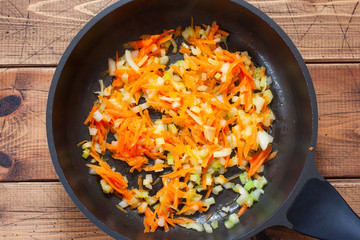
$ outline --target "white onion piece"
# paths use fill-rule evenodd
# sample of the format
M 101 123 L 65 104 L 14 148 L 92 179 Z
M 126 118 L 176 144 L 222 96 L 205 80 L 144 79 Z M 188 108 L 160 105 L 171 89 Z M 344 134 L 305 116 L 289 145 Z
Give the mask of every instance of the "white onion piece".
M 267 148 L 268 144 L 273 142 L 273 137 L 265 131 L 259 131 L 257 135 L 257 139 L 259 143 L 261 148 L 263 149 L 261 150 L 265 150 Z
M 96 110 L 93 114 L 93 118 L 98 122 L 99 122 L 103 119 L 103 115 L 98 111 L 100 110 Z
M 138 72 L 140 68 L 136 65 L 131 55 L 131 51 L 127 50 L 125 52 L 125 58 L 129 65 L 137 72 Z
M 216 151 L 213 153 L 215 158 L 224 157 L 225 157 L 231 154 L 231 150 L 232 152 L 231 148 L 225 148 L 219 151 Z

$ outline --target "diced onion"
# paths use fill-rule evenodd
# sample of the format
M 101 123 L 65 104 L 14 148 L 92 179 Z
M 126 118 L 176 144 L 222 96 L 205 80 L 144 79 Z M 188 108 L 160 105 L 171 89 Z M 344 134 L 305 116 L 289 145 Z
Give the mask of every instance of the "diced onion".
M 86 142 L 82 145 L 82 149 L 86 149 L 91 147 L 92 146 L 92 142 Z
M 223 183 L 225 184 L 223 185 L 225 189 L 231 189 L 236 185 L 234 183 L 230 182 L 225 182 L 227 183 Z
M 97 171 L 95 169 L 91 168 L 89 168 L 89 174 L 93 175 L 97 175 Z
M 138 72 L 140 68 L 136 65 L 132 57 L 131 52 L 132 51 L 126 50 L 125 51 L 125 58 L 128 63 L 130 66 L 131 67 L 137 72 Z
M 177 51 L 177 45 L 174 39 L 172 38 L 171 37 L 170 41 L 173 47 L 172 53 L 176 53 Z
M 211 198 L 208 198 L 204 200 L 205 203 L 209 205 L 214 204 L 215 204 L 215 200 L 212 196 Z
M 259 131 L 257 135 L 257 139 L 259 143 L 262 150 L 265 150 L 267 148 L 268 144 L 273 142 L 273 137 L 265 131 Z
M 127 200 L 122 200 L 118 205 L 122 208 L 125 208 L 130 205 L 125 201 Z
M 113 192 L 113 188 L 103 179 L 101 179 L 100 182 L 101 187 L 104 193 L 108 194 L 112 192 Z
M 115 61 L 113 59 L 109 58 L 108 61 L 108 65 L 109 75 L 111 76 L 115 76 L 114 70 L 115 72 L 116 66 Z
M 143 57 L 142 58 L 138 63 L 137 66 L 140 67 L 144 64 L 149 57 L 147 56 L 149 55 L 146 55 Z
M 165 142 L 164 138 L 157 138 L 156 137 L 155 142 L 157 146 L 161 146 L 161 145 L 165 144 Z
M 221 210 L 225 212 L 229 212 L 230 208 L 229 206 L 225 206 L 227 207 L 222 207 L 222 209 Z
M 163 217 L 159 217 L 158 221 L 158 225 L 161 227 L 163 227 L 165 223 L 165 221 Z
M 265 102 L 265 99 L 257 95 L 255 95 L 255 97 L 253 99 L 253 104 L 255 105 L 256 109 L 256 113 L 259 114 L 263 107 Z
M 96 110 L 93 114 L 93 118 L 98 122 L 99 122 L 103 119 L 103 115 L 98 111 L 100 110 Z
M 231 154 L 232 149 L 230 148 L 225 148 L 219 151 L 215 151 L 213 154 L 215 158 L 225 157 Z
M 207 140 L 211 142 L 214 140 L 215 136 L 215 131 L 216 131 L 215 127 L 212 127 L 204 125 L 204 135 Z M 215 155 L 214 156 L 215 158 Z
M 171 107 L 175 109 L 181 106 L 179 102 L 173 102 L 171 106 L 173 106 Z
M 226 74 L 228 72 L 230 65 L 230 64 L 231 63 L 227 62 L 223 64 L 220 70 L 222 73 Z
M 204 225 L 205 232 L 209 233 L 213 233 L 213 231 L 212 227 L 207 223 L 202 224 Z
M 213 193 L 216 195 L 218 195 L 223 189 L 221 185 L 217 185 L 219 186 L 215 186 L 212 190 L 212 194 Z
M 186 110 L 187 114 L 193 118 L 199 125 L 203 125 L 203 121 L 197 116 L 189 110 Z
M 202 86 L 198 86 L 197 89 L 198 91 L 203 92 L 207 91 L 208 90 L 208 86 L 204 85 L 200 85 Z
M 140 214 L 145 212 L 148 205 L 148 203 L 147 202 L 143 202 L 139 205 L 141 206 L 138 206 L 138 211 Z

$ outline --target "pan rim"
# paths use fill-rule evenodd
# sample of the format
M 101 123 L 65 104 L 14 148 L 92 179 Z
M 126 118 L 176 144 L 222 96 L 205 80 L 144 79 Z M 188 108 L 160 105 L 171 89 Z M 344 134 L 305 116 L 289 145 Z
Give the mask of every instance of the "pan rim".
M 115 3 L 103 10 L 89 21 L 75 36 L 66 49 L 59 62 L 51 82 L 48 98 L 46 112 L 46 129 L 49 151 L 55 169 L 61 183 L 69 196 L 76 206 L 83 214 L 87 218 L 98 227 L 107 234 L 117 239 L 129 239 L 114 230 L 105 224 L 90 212 L 76 195 L 68 182 L 62 169 L 56 151 L 52 125 L 53 119 L 53 107 L 57 86 L 62 72 L 71 54 L 82 38 L 86 35 L 88 31 L 106 16 L 117 9 L 127 4 L 137 0 L 124 0 Z M 318 123 L 318 112 L 315 91 L 311 77 L 307 67 L 299 51 L 289 37 L 276 22 L 259 9 L 248 3 L 243 0 L 229 0 L 249 11 L 268 24 L 280 37 L 287 46 L 295 58 L 300 68 L 305 79 L 309 96 L 312 113 L 312 126 L 311 139 L 310 143 L 312 147 L 316 146 Z M 314 167 L 314 151 L 309 151 L 306 161 L 298 179 L 292 190 L 286 198 L 274 212 L 270 216 L 257 226 L 240 237 L 246 239 L 258 233 L 268 227 L 275 225 L 283 225 L 289 227 L 293 226 L 286 220 L 279 220 L 285 217 L 288 208 L 296 197 L 306 180 L 313 176 L 306 173 L 305 170 L 310 167 Z

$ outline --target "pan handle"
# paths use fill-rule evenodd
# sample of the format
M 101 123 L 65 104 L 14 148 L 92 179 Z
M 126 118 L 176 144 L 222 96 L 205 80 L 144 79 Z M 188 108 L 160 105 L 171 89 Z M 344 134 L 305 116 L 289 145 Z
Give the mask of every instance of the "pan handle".
M 357 216 L 340 195 L 331 185 L 328 181 L 312 178 L 306 182 L 302 189 L 295 200 L 287 211 L 287 218 L 289 222 L 293 224 L 293 229 L 304 234 L 322 239 L 345 239 L 349 240 L 354 239 L 360 239 L 360 218 Z

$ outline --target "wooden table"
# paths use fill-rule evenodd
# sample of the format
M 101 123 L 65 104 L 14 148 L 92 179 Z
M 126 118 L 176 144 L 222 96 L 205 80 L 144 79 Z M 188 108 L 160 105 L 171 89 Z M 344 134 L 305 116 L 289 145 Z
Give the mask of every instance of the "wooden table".
M 47 145 L 45 121 L 47 94 L 55 68 L 67 45 L 84 24 L 101 10 L 115 2 L 115 0 L 65 0 L 0 0 L 0 182 L 0 238 L 9 239 L 68 239 L 72 238 L 101 239 L 109 238 L 80 213 L 68 197 L 60 183 L 52 165 Z M 316 152 L 316 164 L 320 172 L 341 194 L 358 215 L 360 212 L 360 45 L 360 10 L 359 1 L 351 0 L 329 1 L 295 0 L 252 0 L 251 3 L 262 10 L 277 22 L 291 38 L 300 51 L 308 66 L 315 86 L 319 110 L 319 134 Z M 273 227 L 264 231 L 261 235 L 274 239 L 312 239 L 283 227 Z

